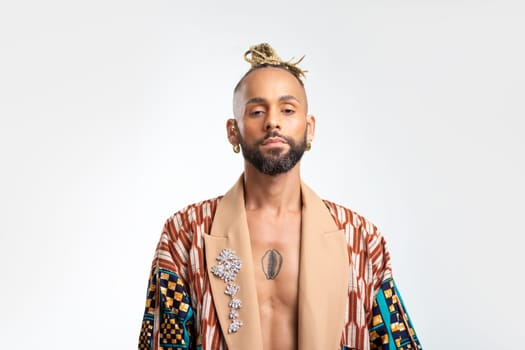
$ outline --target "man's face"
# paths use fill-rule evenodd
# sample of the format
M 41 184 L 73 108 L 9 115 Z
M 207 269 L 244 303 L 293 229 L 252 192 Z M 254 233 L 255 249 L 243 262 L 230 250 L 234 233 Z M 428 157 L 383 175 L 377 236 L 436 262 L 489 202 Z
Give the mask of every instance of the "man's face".
M 239 132 L 237 139 L 241 147 L 244 158 L 259 171 L 267 175 L 275 175 L 287 172 L 293 168 L 300 160 L 305 150 L 307 140 L 311 140 L 313 136 L 314 121 L 313 117 L 307 115 L 307 103 L 304 89 L 294 76 L 285 70 L 277 68 L 262 68 L 252 72 L 247 76 L 234 96 L 234 111 L 238 126 Z

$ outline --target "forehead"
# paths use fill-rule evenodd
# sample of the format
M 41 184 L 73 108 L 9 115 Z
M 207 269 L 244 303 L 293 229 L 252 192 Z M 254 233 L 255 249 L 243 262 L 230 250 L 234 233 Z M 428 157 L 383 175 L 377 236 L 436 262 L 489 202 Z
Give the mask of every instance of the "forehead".
M 282 68 L 265 67 L 254 70 L 244 78 L 237 93 L 239 97 L 245 100 L 257 97 L 261 97 L 267 99 L 278 99 L 280 96 L 289 95 L 296 97 L 301 102 L 306 102 L 306 95 L 303 87 L 294 75 Z

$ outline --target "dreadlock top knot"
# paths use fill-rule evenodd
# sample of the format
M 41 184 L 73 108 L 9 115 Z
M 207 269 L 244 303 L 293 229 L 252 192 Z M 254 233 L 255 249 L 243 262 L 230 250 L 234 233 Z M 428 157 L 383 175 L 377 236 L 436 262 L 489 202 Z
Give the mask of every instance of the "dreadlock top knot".
M 280 58 L 277 54 L 275 50 L 267 43 L 260 43 L 262 44 L 252 46 L 245 52 L 244 56 L 245 60 L 251 64 L 252 68 L 256 68 L 258 66 L 266 64 L 271 65 L 280 65 L 283 63 Z
M 292 73 L 302 84 L 302 78 L 305 78 L 305 73 L 308 72 L 296 66 L 304 59 L 305 55 L 295 62 L 289 61 L 282 61 L 273 48 L 267 43 L 262 43 L 250 47 L 248 51 L 245 52 L 244 59 L 251 64 L 251 69 L 255 69 L 260 67 L 271 66 L 280 67 L 285 69 Z

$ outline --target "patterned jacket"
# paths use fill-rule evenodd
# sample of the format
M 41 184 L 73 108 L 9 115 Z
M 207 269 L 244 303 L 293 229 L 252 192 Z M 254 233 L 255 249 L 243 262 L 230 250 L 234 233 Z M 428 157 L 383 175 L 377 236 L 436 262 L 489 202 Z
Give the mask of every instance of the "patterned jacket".
M 139 341 L 139 350 L 192 349 L 213 350 L 262 349 L 262 338 L 259 317 L 249 235 L 244 205 L 242 176 L 234 187 L 223 196 L 191 205 L 173 215 L 165 224 L 153 261 L 148 287 L 146 305 Z M 321 199 L 303 183 L 301 189 L 303 207 L 299 274 L 298 317 L 298 346 L 300 350 L 395 349 L 422 349 L 391 274 L 390 258 L 384 238 L 375 226 L 363 217 L 344 207 Z M 220 267 L 232 268 L 235 259 L 242 263 L 242 267 L 229 278 L 212 271 Z M 230 259 L 216 260 L 220 256 L 225 257 L 225 253 L 231 254 Z M 237 288 L 228 292 L 226 287 L 232 284 Z

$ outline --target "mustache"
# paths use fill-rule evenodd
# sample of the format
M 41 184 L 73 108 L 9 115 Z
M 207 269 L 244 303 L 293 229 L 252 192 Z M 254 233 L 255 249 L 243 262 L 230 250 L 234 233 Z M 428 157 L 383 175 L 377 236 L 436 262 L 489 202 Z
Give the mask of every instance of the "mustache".
M 274 130 L 269 132 L 263 137 L 257 140 L 256 143 L 258 145 L 262 144 L 265 140 L 270 139 L 268 138 L 276 137 L 280 138 L 284 140 L 289 144 L 293 144 L 293 139 L 292 139 L 289 137 L 282 135 L 277 131 Z

